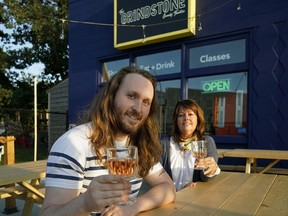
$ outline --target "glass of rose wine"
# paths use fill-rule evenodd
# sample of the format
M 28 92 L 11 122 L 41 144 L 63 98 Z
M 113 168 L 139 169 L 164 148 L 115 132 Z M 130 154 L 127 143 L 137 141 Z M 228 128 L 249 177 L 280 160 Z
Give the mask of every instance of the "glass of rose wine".
M 129 146 L 127 147 L 116 147 L 108 148 L 107 151 L 107 161 L 108 171 L 110 174 L 121 175 L 124 177 L 125 181 L 130 181 L 136 178 L 137 178 L 138 168 L 138 151 L 137 147 L 133 146 Z M 136 203 L 136 198 L 130 195 L 129 200 L 125 202 L 117 203 L 117 205 L 132 205 L 135 201 Z
M 196 159 L 196 161 L 197 161 L 206 157 L 207 157 L 207 149 L 206 142 L 203 140 L 199 140 L 201 141 L 192 141 L 191 147 L 193 155 Z M 200 170 L 204 170 L 207 168 L 203 167 L 196 167 L 193 169 Z

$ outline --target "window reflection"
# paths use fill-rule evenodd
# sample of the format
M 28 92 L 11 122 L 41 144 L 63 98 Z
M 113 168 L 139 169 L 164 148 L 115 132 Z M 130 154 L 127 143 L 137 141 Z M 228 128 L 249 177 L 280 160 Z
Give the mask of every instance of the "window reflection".
M 204 111 L 206 123 L 206 133 L 212 135 L 218 135 L 241 136 L 246 135 L 247 119 L 247 72 L 238 73 L 194 78 L 188 80 L 188 97 L 197 101 Z
M 102 65 L 102 71 L 101 82 L 107 82 L 111 77 L 112 76 L 118 71 L 122 68 L 125 67 L 129 66 L 129 59 L 122 59 L 120 60 L 104 62 Z
M 157 88 L 157 94 L 159 106 L 159 116 L 158 114 L 159 119 L 160 127 L 162 135 L 163 134 L 168 134 L 171 132 L 173 111 L 177 102 L 180 98 L 180 80 L 171 80 L 167 81 L 162 81 L 158 83 Z

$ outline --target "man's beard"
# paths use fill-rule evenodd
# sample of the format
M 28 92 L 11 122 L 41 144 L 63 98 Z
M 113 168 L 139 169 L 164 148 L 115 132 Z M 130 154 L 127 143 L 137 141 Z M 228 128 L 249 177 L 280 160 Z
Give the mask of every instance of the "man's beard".
M 117 121 L 117 130 L 118 130 L 123 133 L 128 135 L 135 134 L 138 130 L 143 124 L 143 122 L 141 122 L 142 117 L 141 114 L 140 114 L 135 111 L 128 111 L 125 113 L 123 113 L 121 109 L 117 109 L 116 111 Z M 127 122 L 127 112 L 128 114 L 129 115 L 134 116 L 140 118 L 140 121 L 136 124 L 129 124 L 129 122 Z

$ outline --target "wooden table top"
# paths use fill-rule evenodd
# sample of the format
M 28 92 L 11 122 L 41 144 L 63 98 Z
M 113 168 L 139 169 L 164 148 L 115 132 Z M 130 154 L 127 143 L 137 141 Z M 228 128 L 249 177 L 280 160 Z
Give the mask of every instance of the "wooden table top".
M 219 158 L 223 158 L 224 156 L 224 154 L 225 152 L 233 150 L 234 149 L 217 149 L 218 156 Z
M 206 216 L 210 215 L 217 216 L 239 216 L 254 215 L 258 216 L 269 215 L 288 215 L 287 196 L 288 198 L 288 176 L 283 175 L 265 174 L 253 174 L 230 172 L 221 172 L 221 174 L 212 179 L 207 182 L 198 182 L 195 187 L 189 187 L 177 192 L 176 202 L 145 212 L 137 214 L 141 216 L 157 216 L 161 215 L 172 216 L 189 216 L 193 215 L 202 216 Z
M 31 179 L 44 178 L 46 174 L 46 166 L 47 160 L 41 160 L 37 161 L 34 161 L 19 163 L 8 165 L 1 165 L 0 168 L 0 174 L 1 172 L 0 179 L 0 186 L 31 180 Z
M 234 149 L 228 150 L 226 149 L 223 153 L 223 157 L 231 157 L 248 158 L 252 158 L 271 159 L 275 159 L 288 160 L 288 151 L 286 150 L 273 150 L 255 149 Z

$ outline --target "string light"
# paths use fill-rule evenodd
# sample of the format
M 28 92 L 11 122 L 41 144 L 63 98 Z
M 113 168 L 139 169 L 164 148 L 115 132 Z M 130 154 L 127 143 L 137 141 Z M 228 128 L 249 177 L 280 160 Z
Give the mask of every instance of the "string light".
M 145 31 L 146 25 L 142 25 L 143 37 L 142 43 L 145 43 L 146 41 L 146 36 Z
M 61 30 L 60 39 L 64 39 L 65 38 L 64 25 L 65 22 L 72 23 L 85 24 L 102 26 L 106 26 L 115 27 L 115 26 L 120 27 L 127 27 L 138 28 L 142 28 L 143 35 L 143 39 L 142 42 L 145 43 L 147 39 L 146 40 L 146 36 L 145 31 L 147 27 L 156 26 L 165 25 L 169 24 L 183 21 L 187 19 L 183 19 L 175 20 L 167 22 L 156 23 L 152 24 L 144 25 L 145 24 L 139 25 L 130 25 L 112 24 L 102 23 L 92 22 L 82 21 L 63 19 L 59 19 L 62 23 L 62 28 Z M 216 10 L 225 6 L 235 0 L 229 0 L 227 1 L 221 5 L 216 6 L 218 7 L 213 8 L 205 13 L 203 13 L 199 15 L 197 15 L 197 18 L 200 18 L 201 16 L 209 14 Z M 203 30 L 201 21 L 197 25 L 198 32 Z M 238 11 L 242 9 L 241 5 L 242 4 L 238 3 L 237 10 Z M 189 17 L 188 19 L 195 19 L 195 17 Z M 48 17 L 47 15 L 39 14 L 42 16 Z M 76 3 L 79 0 L 75 0 Z M 2 3 L 2 5 L 6 5 L 4 4 Z
M 145 29 L 148 27 L 156 26 L 165 25 L 177 22 L 182 22 L 180 21 L 188 20 L 186 19 L 178 19 L 180 20 L 175 20 L 167 22 L 156 23 L 147 25 L 130 25 L 112 24 L 102 23 L 90 22 L 71 20 L 65 20 L 66 22 L 84 24 L 95 25 L 102 26 L 106 26 L 115 27 L 113 26 L 122 27 L 129 27 L 138 28 L 142 28 L 143 36 L 142 44 L 143 42 L 144 44 L 147 40 L 146 39 Z M 197 15 L 197 18 L 200 18 L 201 16 L 209 14 L 216 10 L 217 10 L 225 6 L 234 0 L 230 0 L 220 5 L 216 6 L 218 7 L 213 8 L 205 13 L 203 13 L 199 15 Z M 202 24 L 200 21 L 197 26 L 198 31 L 202 31 L 203 29 Z M 237 9 L 237 10 L 241 10 L 241 5 L 239 2 Z M 188 19 L 192 19 L 196 18 L 194 17 L 189 17 Z
M 202 31 L 202 23 L 200 21 L 198 24 L 198 31 Z
M 237 7 L 237 11 L 240 11 L 242 8 L 240 2 Z

